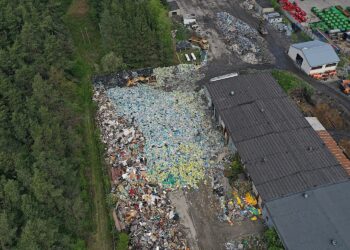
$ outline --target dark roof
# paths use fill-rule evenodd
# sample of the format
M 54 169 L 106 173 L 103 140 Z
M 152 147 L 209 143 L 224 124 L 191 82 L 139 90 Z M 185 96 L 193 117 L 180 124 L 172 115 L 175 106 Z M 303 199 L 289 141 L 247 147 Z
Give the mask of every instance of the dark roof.
M 177 2 L 175 1 L 170 1 L 172 2 L 168 2 L 169 8 L 170 11 L 174 11 L 179 9 L 179 6 Z
M 306 190 L 315 187 L 346 180 L 348 177 L 346 173 L 330 152 L 299 110 L 289 98 L 275 80 L 269 73 L 261 73 L 257 74 L 245 75 L 206 84 L 214 105 L 225 125 L 236 147 L 245 166 L 263 200 L 266 201 Z M 232 97 L 231 91 L 235 92 Z
M 262 7 L 263 8 L 272 8 L 272 4 L 267 0 L 256 0 L 256 3 Z
M 305 249 L 316 250 L 336 249 L 341 250 L 350 249 L 350 218 L 349 214 L 350 204 L 350 181 L 336 184 L 306 192 L 308 197 L 304 198 L 302 194 L 296 194 L 285 198 L 272 201 L 266 203 L 266 207 L 281 239 L 284 242 L 286 249 L 295 250 Z M 336 240 L 336 246 L 331 245 L 332 240 Z

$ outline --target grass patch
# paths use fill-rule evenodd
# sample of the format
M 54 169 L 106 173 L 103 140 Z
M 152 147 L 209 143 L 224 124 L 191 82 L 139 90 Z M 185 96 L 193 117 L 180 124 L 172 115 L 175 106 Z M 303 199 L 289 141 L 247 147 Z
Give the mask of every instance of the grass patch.
M 117 246 L 117 250 L 128 250 L 129 239 L 127 234 L 125 233 L 121 233 L 118 235 Z
M 103 149 L 99 137 L 99 131 L 95 125 L 94 119 L 96 108 L 92 100 L 92 85 L 90 80 L 92 75 L 98 68 L 98 63 L 101 57 L 102 51 L 100 44 L 100 35 L 96 24 L 92 20 L 94 19 L 90 15 L 91 8 L 88 4 L 87 0 L 73 0 L 68 10 L 64 20 L 73 40 L 75 51 L 75 61 L 71 69 L 71 73 L 75 76 L 78 83 L 78 87 L 81 104 L 80 106 L 84 122 L 83 134 L 86 147 L 86 162 L 87 166 L 84 173 L 89 179 L 88 184 L 83 182 L 84 186 L 89 185 L 91 193 L 90 195 L 91 213 L 91 217 L 94 227 L 92 234 L 87 241 L 88 249 L 112 249 L 112 237 L 111 233 L 113 224 L 111 218 L 108 212 L 105 200 L 105 195 L 108 190 L 109 184 L 108 177 L 103 159 Z
M 291 41 L 294 43 L 298 43 L 305 42 L 313 40 L 313 39 L 309 37 L 306 33 L 302 31 L 297 31 L 299 32 L 293 32 L 291 36 Z
M 303 80 L 294 74 L 287 71 L 281 70 L 273 70 L 272 73 L 273 76 L 284 90 L 288 94 L 290 95 L 293 91 L 298 90 L 303 90 L 308 97 L 312 96 L 314 90 L 313 87 Z
M 271 229 L 267 229 L 264 233 L 264 238 L 267 243 L 268 250 L 284 250 L 284 247 L 275 229 L 273 228 L 269 228 Z
M 182 41 L 190 39 L 191 35 L 191 31 L 184 26 L 184 25 L 180 23 L 174 22 L 173 27 L 174 30 L 177 30 L 176 35 L 176 41 Z
M 242 166 L 241 160 L 238 154 L 235 154 L 232 158 L 231 164 L 230 164 L 225 167 L 225 176 L 228 178 L 231 185 L 237 180 L 240 174 L 244 173 L 243 164 Z
M 177 55 L 179 59 L 179 63 L 181 64 L 185 64 L 200 63 L 201 61 L 201 57 L 200 50 L 196 49 L 192 49 L 184 51 L 180 52 L 177 52 Z M 197 60 L 195 62 L 193 61 L 192 60 L 191 53 L 195 53 L 194 54 Z M 188 62 L 185 56 L 185 54 L 188 54 L 191 60 L 190 62 Z

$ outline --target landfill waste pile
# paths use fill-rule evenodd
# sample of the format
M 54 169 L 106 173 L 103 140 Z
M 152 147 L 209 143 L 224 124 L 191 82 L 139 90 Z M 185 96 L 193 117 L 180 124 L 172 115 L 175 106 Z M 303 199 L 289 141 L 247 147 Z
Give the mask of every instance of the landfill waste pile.
M 258 206 L 258 202 L 251 192 L 251 184 L 249 181 L 241 180 L 237 180 L 232 184 L 233 191 L 228 194 L 228 190 L 224 190 L 222 178 L 225 178 L 222 171 L 217 171 L 213 176 L 212 183 L 213 191 L 217 194 L 219 201 L 221 209 L 221 213 L 218 215 L 218 219 L 223 222 L 226 222 L 232 225 L 236 223 L 241 221 L 248 220 L 257 221 L 261 214 L 261 210 Z
M 220 201 L 222 212 L 218 217 L 220 221 L 226 221 L 231 225 L 235 223 L 235 222 L 239 222 L 248 219 L 255 221 L 259 218 L 261 214 L 261 210 L 257 206 L 257 201 L 253 195 L 249 192 L 244 195 L 246 196 L 240 196 L 235 190 L 232 194 L 234 198 L 230 199 L 224 196 L 219 197 Z
M 265 41 L 254 28 L 250 27 L 249 25 L 237 18 L 231 15 L 226 12 L 217 13 L 216 23 L 219 29 L 225 38 L 228 48 L 238 55 L 243 61 L 251 64 L 266 63 L 266 62 L 270 63 L 274 60 L 273 56 L 268 49 Z
M 259 235 L 253 235 L 225 243 L 225 246 L 226 250 L 263 250 L 268 249 L 267 245 L 264 239 Z
M 196 82 L 203 78 L 205 74 L 201 73 L 201 72 L 199 67 L 192 64 L 182 64 L 174 66 L 159 68 L 155 68 L 154 71 L 157 81 L 151 85 L 166 91 L 172 91 L 177 90 L 183 92 L 194 91 L 197 87 Z
M 149 180 L 166 188 L 181 188 L 179 187 L 197 188 L 197 184 L 204 178 L 206 172 L 214 163 L 213 159 L 217 154 L 223 144 L 222 136 L 214 127 L 210 118 L 207 117 L 204 110 L 205 105 L 199 92 L 182 91 L 176 90 L 171 92 L 167 92 L 159 88 L 147 85 L 140 85 L 130 88 L 122 88 L 118 87 L 108 90 L 108 95 L 117 107 L 117 114 L 135 123 L 143 134 L 145 138 L 144 152 L 149 166 L 147 171 Z M 157 75 L 157 79 L 162 79 L 162 76 Z M 178 89 L 182 86 L 172 85 Z M 184 86 L 185 90 L 189 86 Z
M 153 69 L 151 68 L 143 68 L 145 69 L 141 69 L 132 71 L 127 71 L 125 70 L 121 72 L 113 73 L 105 75 L 97 75 L 92 78 L 92 80 L 93 84 L 97 86 L 103 84 L 104 87 L 108 88 L 112 88 L 117 86 L 122 87 L 129 86 L 133 86 L 143 82 L 154 82 L 155 80 L 153 73 Z
M 117 116 L 117 112 L 114 105 L 107 96 L 104 87 L 95 85 L 93 100 L 98 104 L 97 116 L 96 118 L 101 131 L 102 141 L 107 147 L 107 156 L 106 160 L 111 168 L 112 184 L 112 188 L 110 196 L 115 203 L 114 217 L 116 228 L 122 230 L 129 232 L 131 249 L 187 249 L 186 238 L 181 225 L 179 222 L 179 217 L 167 196 L 167 190 L 158 185 L 148 182 L 148 159 L 144 156 L 145 140 L 146 139 L 139 129 L 133 122 Z

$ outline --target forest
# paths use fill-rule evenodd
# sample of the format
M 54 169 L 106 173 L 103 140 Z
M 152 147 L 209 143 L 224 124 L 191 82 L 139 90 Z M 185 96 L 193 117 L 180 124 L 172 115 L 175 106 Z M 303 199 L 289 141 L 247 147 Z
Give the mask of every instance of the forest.
M 0 7 L 0 172 L 0 249 L 76 249 L 83 245 L 89 225 L 85 222 L 89 209 L 85 188 L 82 186 L 83 180 L 82 170 L 84 165 L 84 148 L 81 137 L 81 121 L 79 111 L 79 99 L 76 94 L 76 85 L 72 80 L 72 44 L 61 18 L 67 7 L 69 1 L 29 0 L 25 1 L 15 0 L 0 0 Z
M 100 10 L 96 16 L 100 23 L 99 23 L 103 49 L 105 54 L 101 61 L 102 71 L 112 71 L 127 68 L 135 68 L 164 66 L 172 64 L 174 60 L 173 43 L 172 45 L 171 30 L 172 24 L 168 17 L 165 7 L 159 0 L 149 0 L 145 1 L 135 0 L 105 0 L 100 3 L 96 3 L 96 9 Z M 114 67 L 108 67 L 108 61 L 113 61 Z
M 84 139 L 84 113 L 81 94 L 82 74 L 79 70 L 79 60 L 85 59 L 83 55 L 77 56 L 79 41 L 73 41 L 71 32 L 63 19 L 72 0 L 39 0 L 0 0 L 0 186 L 0 249 L 86 249 L 86 241 L 94 230 L 91 220 L 92 193 L 88 178 L 89 166 L 88 148 Z M 171 25 L 164 7 L 159 0 L 84 0 L 90 7 L 89 19 L 99 32 L 98 57 L 95 62 L 82 63 L 97 66 L 92 71 L 84 74 L 84 79 L 88 79 L 92 73 L 110 72 L 116 70 L 151 66 L 170 65 L 173 61 L 173 50 L 171 35 Z M 86 98 L 91 103 L 91 92 Z M 77 23 L 70 26 L 81 25 Z

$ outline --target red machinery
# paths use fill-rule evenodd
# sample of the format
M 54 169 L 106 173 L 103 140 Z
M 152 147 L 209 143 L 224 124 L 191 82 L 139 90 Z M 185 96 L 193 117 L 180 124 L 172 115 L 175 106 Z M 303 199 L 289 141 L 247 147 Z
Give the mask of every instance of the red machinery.
M 306 12 L 301 9 L 296 2 L 292 3 L 288 0 L 280 0 L 279 2 L 283 10 L 284 10 L 290 13 L 291 16 L 300 23 L 307 21 Z

